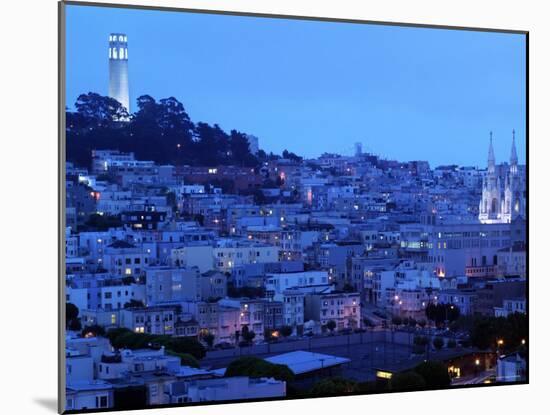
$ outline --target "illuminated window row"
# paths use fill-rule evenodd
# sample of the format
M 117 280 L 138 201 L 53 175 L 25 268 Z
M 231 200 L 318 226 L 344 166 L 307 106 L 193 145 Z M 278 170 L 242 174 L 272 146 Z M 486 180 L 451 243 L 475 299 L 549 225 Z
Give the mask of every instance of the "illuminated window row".
M 110 35 L 109 37 L 109 41 L 116 41 L 118 40 L 120 42 L 127 42 L 127 36 L 117 35 Z
M 128 52 L 127 48 L 109 48 L 109 59 L 128 59 Z

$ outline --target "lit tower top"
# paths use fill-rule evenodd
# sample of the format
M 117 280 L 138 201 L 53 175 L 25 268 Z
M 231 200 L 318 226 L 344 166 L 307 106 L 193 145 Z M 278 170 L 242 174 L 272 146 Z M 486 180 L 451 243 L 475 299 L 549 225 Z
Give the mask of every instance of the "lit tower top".
M 109 96 L 115 99 L 123 105 L 130 114 L 129 90 L 128 69 L 128 54 L 127 35 L 120 33 L 113 33 L 109 35 Z
M 494 173 L 495 171 L 495 159 L 493 147 L 493 134 L 491 130 L 490 135 L 490 140 L 488 156 L 488 172 L 490 173 Z
M 512 133 L 513 137 L 512 141 L 512 145 L 510 161 L 511 169 L 512 173 L 517 173 L 518 158 L 516 149 L 515 138 L 515 130 L 513 130 Z

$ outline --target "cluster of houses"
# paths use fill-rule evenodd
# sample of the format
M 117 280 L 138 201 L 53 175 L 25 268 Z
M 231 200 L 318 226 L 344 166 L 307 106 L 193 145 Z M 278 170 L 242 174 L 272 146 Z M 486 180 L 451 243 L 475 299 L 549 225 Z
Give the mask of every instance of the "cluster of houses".
M 114 353 L 107 339 L 98 337 L 86 338 L 74 338 L 68 337 L 66 341 L 66 410 L 101 409 L 115 408 L 120 409 L 129 409 L 149 406 L 210 401 L 225 401 L 286 396 L 286 382 L 270 378 L 252 378 L 245 376 L 225 377 L 220 372 L 181 365 L 180 358 L 166 354 L 164 348 L 131 350 L 125 349 Z
M 134 332 L 212 340 L 210 345 L 239 345 L 244 330 L 255 333 L 252 342 L 261 343 L 275 338 L 308 336 L 354 330 L 359 331 L 372 324 L 371 312 L 378 310 L 392 316 L 425 317 L 425 308 L 431 303 L 454 304 L 462 313 L 501 316 L 526 311 L 526 220 L 522 205 L 516 202 L 516 214 L 491 216 L 479 201 L 487 199 L 487 175 L 524 177 L 525 167 L 505 163 L 489 170 L 445 165 L 432 170 L 426 161 L 398 162 L 359 152 L 353 156 L 325 154 L 314 160 L 269 159 L 256 168 L 228 166 L 195 167 L 158 165 L 153 162 L 137 160 L 132 153 L 97 149 L 90 170 L 67 163 L 66 234 L 66 301 L 77 306 L 82 326 L 100 325 L 104 328 L 127 328 Z M 154 382 L 148 383 L 147 405 L 208 400 L 284 396 L 285 384 L 272 379 L 220 378 L 203 369 L 182 369 L 175 358 L 165 355 L 162 350 L 124 351 L 111 356 L 112 350 L 104 338 L 82 338 L 74 333 L 67 337 L 67 408 L 112 408 L 119 382 L 129 386 L 138 374 L 162 372 L 172 380 L 154 388 Z

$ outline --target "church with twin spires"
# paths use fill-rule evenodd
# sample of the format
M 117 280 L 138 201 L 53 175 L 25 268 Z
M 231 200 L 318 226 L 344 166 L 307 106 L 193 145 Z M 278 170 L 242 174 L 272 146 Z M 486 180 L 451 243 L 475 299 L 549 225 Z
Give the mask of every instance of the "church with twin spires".
M 515 142 L 515 131 L 513 131 L 512 138 L 512 146 L 509 165 L 505 164 L 498 166 L 496 165 L 491 131 L 490 136 L 487 173 L 483 179 L 482 191 L 482 195 L 479 206 L 479 221 L 484 224 L 503 223 L 510 223 L 519 217 L 526 218 L 526 198 L 525 175 L 518 167 L 518 159 Z

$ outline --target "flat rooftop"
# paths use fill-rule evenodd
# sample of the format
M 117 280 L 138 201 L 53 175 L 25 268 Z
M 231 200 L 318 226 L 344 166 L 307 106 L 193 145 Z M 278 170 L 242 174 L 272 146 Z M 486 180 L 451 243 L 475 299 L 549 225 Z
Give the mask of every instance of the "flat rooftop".
M 274 364 L 282 364 L 288 366 L 291 371 L 296 375 L 314 371 L 329 367 L 337 366 L 346 363 L 350 362 L 350 359 L 336 356 L 299 350 L 267 358 L 265 360 Z

